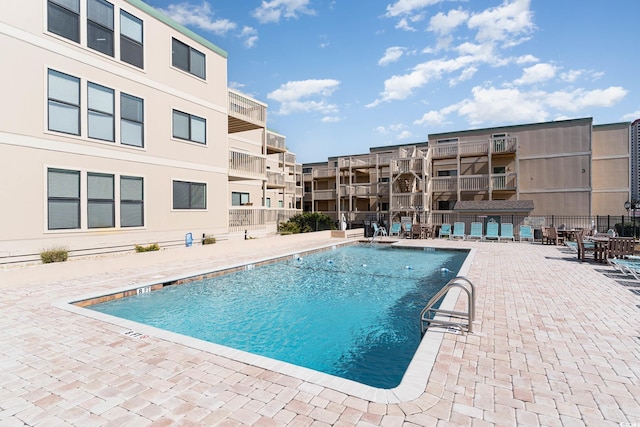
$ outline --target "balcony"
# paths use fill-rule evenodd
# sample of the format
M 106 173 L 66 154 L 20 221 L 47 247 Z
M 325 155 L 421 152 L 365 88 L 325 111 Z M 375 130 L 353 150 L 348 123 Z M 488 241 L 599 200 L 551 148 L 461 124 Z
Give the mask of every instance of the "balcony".
M 496 138 L 492 140 L 492 152 L 495 154 L 500 154 L 515 153 L 517 149 L 517 137 L 505 137 L 503 138 Z
M 346 158 L 339 158 L 338 163 L 340 168 L 347 168 L 351 167 L 352 168 L 369 167 L 375 165 L 375 159 L 371 157 L 365 158 L 354 158 L 348 157 Z
M 424 169 L 425 162 L 425 158 L 419 157 L 414 158 L 405 158 L 395 159 L 392 168 L 393 174 L 413 173 L 419 175 L 421 175 Z
M 459 177 L 459 191 L 489 191 L 489 175 L 466 175 Z
M 228 132 L 233 133 L 262 128 L 266 127 L 266 113 L 267 107 L 266 105 L 230 89 L 228 89 Z
M 283 153 L 286 152 L 286 137 L 267 131 L 266 136 L 267 154 Z
M 461 157 L 468 156 L 487 156 L 489 151 L 489 143 L 486 141 L 480 141 L 476 142 L 467 142 L 459 144 L 459 153 Z
M 431 179 L 431 192 L 457 192 L 458 185 L 457 182 L 457 177 L 435 177 Z
M 314 169 L 313 172 L 313 177 L 316 178 L 328 178 L 335 177 L 336 175 L 336 170 L 333 168 L 329 168 L 325 169 Z
M 417 193 L 413 194 L 392 195 L 391 199 L 391 209 L 396 210 L 420 210 L 425 204 L 425 195 L 422 193 Z
M 435 144 L 429 149 L 432 150 L 432 158 L 435 159 L 457 157 L 458 153 L 458 143 L 444 143 L 442 144 Z
M 229 153 L 229 179 L 232 180 L 260 179 L 265 180 L 267 179 L 266 172 L 266 158 L 247 153 L 230 150 Z
M 296 158 L 295 154 L 289 153 L 285 153 L 284 158 L 285 163 L 289 165 L 295 165 L 296 162 Z
M 267 188 L 284 188 L 285 186 L 285 181 L 283 173 L 267 171 Z
M 340 191 L 340 197 L 370 197 L 372 192 L 372 188 L 371 184 L 366 184 L 362 185 L 353 185 L 341 186 Z
M 517 137 L 503 137 L 501 138 L 496 138 L 486 141 L 474 141 L 454 143 L 436 144 L 430 148 L 432 158 L 436 159 L 461 157 L 470 156 L 487 156 L 490 152 L 493 154 L 504 154 L 515 153 L 517 148 Z
M 515 191 L 517 186 L 517 173 L 510 173 L 508 174 L 495 174 L 491 176 L 492 190 L 495 191 Z
M 332 189 L 328 190 L 315 190 L 313 193 L 313 199 L 316 200 L 335 200 L 336 198 L 336 190 Z

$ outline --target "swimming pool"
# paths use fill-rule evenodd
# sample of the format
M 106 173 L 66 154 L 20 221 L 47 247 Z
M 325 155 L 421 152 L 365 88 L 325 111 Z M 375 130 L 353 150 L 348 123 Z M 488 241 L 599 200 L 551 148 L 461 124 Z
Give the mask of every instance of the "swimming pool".
M 258 267 L 249 264 L 244 270 L 178 286 L 168 286 L 153 292 L 143 292 L 134 296 L 91 306 L 93 310 L 248 352 L 326 373 L 374 387 L 388 389 L 399 384 L 420 342 L 419 314 L 425 303 L 459 270 L 467 255 L 466 251 L 404 249 L 378 245 L 358 245 L 310 254 L 292 255 L 289 260 Z

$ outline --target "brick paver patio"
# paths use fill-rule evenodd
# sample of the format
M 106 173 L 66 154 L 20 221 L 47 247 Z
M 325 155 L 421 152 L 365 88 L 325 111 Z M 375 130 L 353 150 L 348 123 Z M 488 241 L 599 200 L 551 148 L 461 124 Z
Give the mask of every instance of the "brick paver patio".
M 140 281 L 147 281 L 309 249 L 330 242 L 327 232 L 306 235 L 283 236 L 140 254 L 117 255 L 56 264 L 0 269 L 0 425 L 84 426 L 249 425 L 263 426 L 306 425 L 535 426 L 640 426 L 640 282 L 621 276 L 604 264 L 577 262 L 576 256 L 561 247 L 524 243 L 456 242 L 441 240 L 414 240 L 407 244 L 476 248 L 468 276 L 479 289 L 473 335 L 445 334 L 423 395 L 409 401 L 391 404 L 370 401 L 314 383 L 233 360 L 197 347 L 182 345 L 159 336 L 131 334 L 126 328 L 58 308 L 60 302 L 80 295 L 118 290 Z M 457 302 L 464 309 L 463 297 Z

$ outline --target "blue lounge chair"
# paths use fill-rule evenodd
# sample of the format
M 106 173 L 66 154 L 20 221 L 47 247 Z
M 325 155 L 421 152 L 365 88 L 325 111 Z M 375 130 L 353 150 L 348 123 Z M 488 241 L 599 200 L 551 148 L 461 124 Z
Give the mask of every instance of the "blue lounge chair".
M 533 242 L 534 238 L 533 234 L 532 227 L 528 225 L 520 225 L 519 237 L 520 243 L 524 240 L 529 240 Z
M 511 223 L 502 223 L 500 232 L 499 241 L 504 240 L 508 240 L 515 241 L 515 238 L 513 232 L 513 224 Z
M 412 223 L 408 222 L 406 222 L 402 224 L 404 232 L 403 235 L 404 238 L 412 238 Z
M 398 223 L 392 223 L 391 227 L 388 234 L 390 235 L 388 236 L 395 236 L 393 235 L 400 237 L 401 227 L 401 223 L 397 222 Z
M 465 232 L 465 228 L 466 224 L 463 222 L 455 222 L 454 225 L 453 234 L 452 232 L 451 238 L 461 238 L 464 240 L 466 237 Z
M 446 224 L 442 224 L 438 234 L 439 238 L 445 237 L 449 238 L 451 234 L 451 224 L 445 223 Z
M 467 239 L 478 239 L 482 240 L 483 236 L 483 224 L 480 222 L 472 222 L 471 225 L 470 232 L 467 236 Z
M 488 222 L 487 225 L 487 231 L 484 237 L 484 240 L 494 240 L 499 241 L 499 224 L 496 222 Z
M 378 226 L 378 224 L 374 222 L 373 223 L 374 232 L 373 237 L 374 238 L 377 236 L 387 236 L 387 233 L 385 227 L 381 226 Z

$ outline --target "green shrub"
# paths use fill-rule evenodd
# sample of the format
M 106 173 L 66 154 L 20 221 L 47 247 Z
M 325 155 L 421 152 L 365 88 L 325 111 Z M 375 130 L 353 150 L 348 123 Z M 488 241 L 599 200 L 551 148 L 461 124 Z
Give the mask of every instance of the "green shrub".
M 144 252 L 157 251 L 160 249 L 159 244 L 155 243 L 147 246 L 135 245 L 135 250 L 137 253 Z
M 64 248 L 54 248 L 52 249 L 45 250 L 40 253 L 41 259 L 44 264 L 48 263 L 61 262 L 67 261 L 68 257 L 68 251 Z
M 290 218 L 289 221 L 280 224 L 279 231 L 282 235 L 286 233 L 293 234 L 336 229 L 335 225 L 329 216 L 323 213 L 317 212 L 304 212 Z
M 212 236 L 205 236 L 202 241 L 202 245 L 216 244 L 216 238 Z

